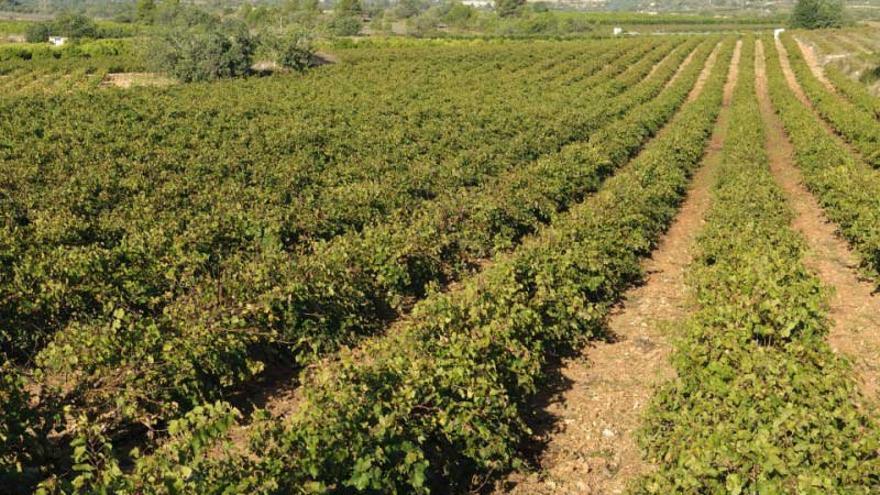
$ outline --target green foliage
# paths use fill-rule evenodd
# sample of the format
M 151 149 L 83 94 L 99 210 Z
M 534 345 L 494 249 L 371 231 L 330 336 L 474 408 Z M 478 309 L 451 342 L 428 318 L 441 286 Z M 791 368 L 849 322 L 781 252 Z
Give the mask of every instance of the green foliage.
M 68 44 L 62 47 L 54 47 L 46 43 L 33 44 L 17 43 L 0 47 L 0 74 L 8 74 L 4 81 L 4 96 L 10 98 L 25 95 L 64 94 L 75 91 L 94 89 L 108 72 L 144 72 L 146 68 L 134 49 L 131 40 L 115 39 L 102 39 Z M 39 332 L 32 333 L 36 341 L 40 339 Z M 3 148 L 5 141 L 0 137 L 0 148 Z M 22 342 L 22 348 L 32 348 Z
M 300 32 L 292 32 L 278 36 L 273 36 L 269 42 L 276 56 L 276 60 L 280 66 L 297 71 L 304 71 L 312 64 L 314 56 L 314 50 L 312 46 L 311 39 L 308 34 Z
M 441 19 L 446 23 L 452 26 L 463 27 L 471 19 L 476 16 L 476 10 L 472 7 L 463 4 L 459 1 L 452 1 L 442 4 L 442 10 L 440 11 Z
M 159 71 L 167 73 L 185 82 L 202 81 L 242 76 L 250 73 L 257 42 L 250 34 L 244 24 L 231 21 L 211 22 L 204 24 L 174 26 L 160 33 L 149 46 L 147 53 L 153 66 Z
M 23 145 L 0 149 L 14 174 L 3 177 L 13 185 L 0 240 L 9 261 L 0 299 L 3 328 L 26 328 L 31 344 L 16 346 L 26 361 L 38 352 L 40 401 L 55 397 L 95 416 L 109 435 L 131 421 L 155 424 L 204 399 L 214 398 L 257 375 L 268 358 L 301 363 L 374 331 L 435 284 L 466 276 L 474 261 L 509 249 L 599 185 L 645 138 L 675 106 L 671 95 L 649 114 L 633 113 L 633 122 L 597 133 L 597 142 L 536 163 L 535 159 L 592 134 L 655 98 L 698 40 L 689 40 L 652 72 L 653 66 L 684 40 L 663 38 L 647 44 L 629 40 L 550 44 L 552 59 L 520 43 L 484 43 L 389 50 L 352 50 L 344 62 L 309 75 L 336 84 L 318 84 L 305 78 L 269 78 L 228 82 L 218 94 L 215 86 L 182 87 L 170 93 L 146 92 L 71 94 L 55 112 L 45 111 L 52 102 L 39 99 L 3 100 L 4 115 L 17 115 L 9 140 Z M 628 136 L 589 172 L 572 165 L 588 159 L 608 136 Z M 412 80 L 399 88 L 376 74 L 375 63 L 410 69 L 398 71 Z M 340 78 L 372 81 L 355 101 Z M 458 107 L 488 110 L 435 114 L 451 97 Z M 437 87 L 438 75 L 450 75 L 451 60 L 469 67 Z M 127 166 L 91 158 L 109 153 L 126 157 Z M 347 125 L 340 129 L 321 117 L 345 115 Z M 300 133 L 318 127 L 321 141 L 312 143 Z M 544 99 L 532 100 L 535 80 L 541 80 Z M 169 142 L 189 143 L 195 133 L 201 146 L 167 146 Z M 81 143 L 82 152 L 71 156 L 69 139 Z M 378 96 L 389 92 L 398 96 L 377 106 Z M 349 145 L 352 131 L 360 137 L 356 150 Z M 85 121 L 82 116 L 103 113 L 113 114 Z M 490 56 L 504 63 L 485 65 Z M 57 136 L 48 146 L 44 135 Z M 71 177 L 68 165 L 81 171 Z
M 850 102 L 844 97 L 827 89 L 815 76 L 807 64 L 796 41 L 787 35 L 782 38 L 792 68 L 799 83 L 820 115 L 832 124 L 834 129 L 857 149 L 866 162 L 876 168 L 880 168 L 880 121 L 876 120 L 874 114 L 867 112 Z
M 876 118 L 880 120 L 880 99 L 871 94 L 865 85 L 852 79 L 832 65 L 826 65 L 824 68 L 825 75 L 834 84 L 835 88 L 839 91 L 851 102 L 858 107 L 872 115 Z M 880 66 L 877 71 L 879 77 L 880 75 Z
M 27 26 L 25 33 L 25 38 L 28 43 L 40 43 L 47 42 L 51 32 L 50 25 L 47 23 L 34 23 Z
M 356 15 L 335 15 L 329 22 L 327 26 L 331 34 L 338 36 L 354 36 L 360 33 L 363 24 L 360 17 Z
M 495 10 L 500 17 L 510 17 L 519 14 L 527 2 L 524 0 L 495 0 Z
M 93 20 L 86 16 L 81 14 L 60 14 L 51 22 L 49 30 L 51 35 L 68 37 L 73 39 L 90 38 L 96 38 L 100 37 L 98 26 Z
M 84 39 L 115 38 L 129 37 L 134 35 L 136 30 L 130 26 L 107 21 L 103 21 L 99 23 L 84 15 L 78 14 L 65 13 L 59 15 L 51 21 L 32 23 L 27 24 L 25 32 L 26 40 L 30 43 L 44 43 L 48 41 L 49 36 L 56 36 L 67 37 L 74 41 L 78 41 Z
M 529 433 L 523 420 L 525 402 L 536 390 L 548 355 L 602 334 L 604 319 L 625 288 L 641 278 L 640 257 L 648 253 L 670 221 L 685 191 L 688 175 L 700 158 L 720 101 L 723 75 L 713 74 L 700 98 L 686 105 L 667 133 L 656 138 L 637 158 L 600 187 L 601 177 L 639 151 L 644 143 L 682 106 L 711 48 L 704 44 L 679 79 L 628 117 L 602 131 L 598 136 L 523 174 L 517 192 L 566 186 L 581 173 L 597 192 L 555 218 L 551 225 L 454 291 L 431 294 L 415 306 L 412 317 L 355 353 L 343 352 L 336 363 L 321 367 L 307 380 L 297 412 L 285 421 L 259 417 L 249 428 L 248 449 L 197 462 L 195 493 L 246 491 L 250 493 L 360 491 L 391 493 L 426 493 L 431 486 L 442 492 L 467 490 L 472 476 L 520 465 L 517 443 Z M 661 69 L 669 76 L 683 59 L 671 58 Z M 718 63 L 727 63 L 731 46 L 728 42 Z
M 217 398 L 258 375 L 267 363 L 302 363 L 377 330 L 434 284 L 465 276 L 474 260 L 511 247 L 593 187 L 610 165 L 582 177 L 564 160 L 530 165 L 527 174 L 549 176 L 532 189 L 527 175 L 512 172 L 608 124 L 657 93 L 687 53 L 678 50 L 643 85 L 639 83 L 679 40 L 657 39 L 648 44 L 627 40 L 549 44 L 551 59 L 520 43 L 472 43 L 342 52 L 346 60 L 303 78 L 265 78 L 187 87 L 168 92 L 144 91 L 71 93 L 63 99 L 3 98 L 3 114 L 10 116 L 0 151 L 10 173 L 4 175 L 4 215 L 0 226 L 2 346 L 15 350 L 16 361 L 37 363 L 38 402 L 60 401 L 99 419 L 109 437 L 134 421 L 155 426 L 202 400 Z M 391 64 L 407 83 L 401 86 L 377 73 L 376 65 Z M 346 80 L 367 81 L 354 99 Z M 543 99 L 532 98 L 537 80 L 542 81 Z M 466 210 L 460 193 L 469 189 Z
M 817 197 L 828 217 L 837 224 L 842 234 L 860 257 L 863 268 L 876 279 L 880 273 L 880 178 L 876 171 L 860 160 L 856 160 L 846 148 L 817 123 L 817 116 L 797 99 L 788 87 L 783 76 L 778 54 L 774 43 L 765 41 L 768 63 L 768 76 L 773 103 L 795 147 L 795 155 L 797 162 L 804 174 L 806 185 Z M 815 87 L 808 84 L 804 89 Z M 804 82 L 811 81 L 803 77 Z
M 364 12 L 364 8 L 360 0 L 336 0 L 334 7 L 334 14 L 339 17 L 350 16 L 356 16 L 361 14 Z
M 844 23 L 845 19 L 844 12 L 844 6 L 842 0 L 797 0 L 791 15 L 790 25 L 796 28 L 815 29 L 824 28 L 841 27 Z
M 276 232 L 260 242 L 266 246 L 257 261 L 235 261 L 235 278 L 223 281 L 227 294 L 236 293 L 241 305 L 215 305 L 213 292 L 206 289 L 219 282 L 206 277 L 196 299 L 182 298 L 164 311 L 167 316 L 116 318 L 111 308 L 85 325 L 75 325 L 56 335 L 55 341 L 40 354 L 43 364 L 55 374 L 81 369 L 96 374 L 86 382 L 117 370 L 120 356 L 142 356 L 143 364 L 132 358 L 127 392 L 111 396 L 91 395 L 106 407 L 125 402 L 124 416 L 149 417 L 143 406 L 160 405 L 160 412 L 187 397 L 174 394 L 160 401 L 149 391 L 187 391 L 188 400 L 197 400 L 220 385 L 240 382 L 262 369 L 253 362 L 254 350 L 270 345 L 293 355 L 298 362 L 374 330 L 411 298 L 421 296 L 429 284 L 462 274 L 470 260 L 484 257 L 521 239 L 573 197 L 539 189 L 514 204 L 510 201 L 523 195 L 520 175 L 510 177 L 511 183 L 475 189 L 465 211 L 460 195 L 444 193 L 491 177 L 471 175 L 465 181 L 453 174 L 434 187 L 444 197 L 413 219 L 410 211 L 424 198 L 429 176 L 415 175 L 416 169 L 405 168 L 394 189 L 370 184 L 338 190 L 310 203 L 326 213 L 316 218 L 309 208 L 284 213 L 290 224 L 268 224 L 257 231 Z M 585 108 L 569 107 L 567 116 L 559 115 L 556 139 L 572 140 L 587 133 L 654 94 L 686 54 L 679 52 L 643 87 L 608 100 L 639 81 L 665 53 L 666 43 L 633 50 L 635 43 L 619 43 L 632 51 L 624 57 L 599 45 L 604 54 L 577 68 L 581 74 L 595 74 L 579 83 L 589 86 L 604 80 L 585 101 L 597 101 Z M 532 160 L 536 149 L 552 150 L 568 141 L 547 141 L 536 121 L 522 122 L 536 138 L 516 141 L 499 137 L 492 145 L 499 151 L 469 149 L 464 153 L 473 175 L 479 166 L 525 164 Z M 308 256 L 298 256 L 296 264 L 276 247 L 282 238 L 294 243 L 310 235 L 331 241 L 312 245 Z M 70 364 L 66 358 L 81 346 L 106 349 Z M 231 332 L 222 340 L 207 330 L 219 327 L 261 330 Z M 380 218 L 396 205 L 401 211 L 373 227 L 367 213 Z M 474 92 L 474 105 L 485 105 L 490 92 Z M 510 127 L 510 119 L 495 111 L 500 126 Z M 535 101 L 535 111 L 547 112 L 547 101 Z M 249 234 L 232 232 L 220 236 L 247 239 Z M 510 191 L 509 197 L 497 197 L 497 186 Z M 496 98 L 507 99 L 511 93 L 499 91 Z M 187 262 L 203 266 L 198 255 Z M 157 370 L 151 364 L 161 359 L 164 365 Z M 346 225 L 361 226 L 346 233 Z M 368 128 L 375 128 L 375 121 L 366 120 Z M 165 283 L 163 276 L 149 284 Z M 386 203 L 379 203 L 379 190 Z
M 152 24 L 155 20 L 156 12 L 157 8 L 155 0 L 137 0 L 135 8 L 136 8 L 136 12 L 135 19 L 139 22 L 147 24 Z
M 699 308 L 686 323 L 674 360 L 678 378 L 659 392 L 649 410 L 642 438 L 651 459 L 659 463 L 660 470 L 643 478 L 634 493 L 875 493 L 878 487 L 878 429 L 852 401 L 856 393 L 847 365 L 823 342 L 828 330 L 826 291 L 803 263 L 804 241 L 789 228 L 793 215 L 768 169 L 762 120 L 755 97 L 754 40 L 746 39 L 716 186 L 689 277 Z
M 429 5 L 425 2 L 421 0 L 402 0 L 397 3 L 391 11 L 392 15 L 396 18 L 401 19 L 405 19 L 413 17 L 428 9 Z
M 25 380 L 21 373 L 17 370 L 0 353 L 0 401 L 3 405 L 3 413 L 0 417 L 0 485 L 7 486 L 25 485 L 26 474 L 22 471 L 35 460 L 33 457 L 37 441 L 35 429 L 37 417 L 30 409 L 29 405 L 30 395 L 25 390 Z

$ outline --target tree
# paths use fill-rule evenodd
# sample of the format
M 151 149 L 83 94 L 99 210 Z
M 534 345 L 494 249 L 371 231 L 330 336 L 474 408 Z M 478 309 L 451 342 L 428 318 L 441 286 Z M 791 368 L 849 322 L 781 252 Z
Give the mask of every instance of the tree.
M 522 9 L 522 7 L 526 4 L 526 0 L 495 0 L 495 7 L 497 14 L 501 17 L 507 17 L 517 15 Z
M 272 56 L 279 65 L 286 68 L 302 72 L 312 65 L 314 57 L 314 52 L 311 37 L 307 32 L 299 31 L 292 31 L 279 35 L 267 33 L 262 36 L 262 40 L 264 47 Z
M 82 38 L 99 38 L 99 31 L 95 22 L 87 16 L 80 14 L 72 14 L 66 13 L 57 16 L 51 24 L 50 29 L 53 34 L 77 39 Z
M 290 37 L 282 41 L 279 53 L 278 62 L 280 66 L 302 72 L 310 66 L 312 62 L 313 53 L 310 44 L 301 37 Z
M 354 36 L 360 33 L 362 22 L 358 16 L 350 15 L 343 15 L 341 16 L 336 16 L 329 22 L 328 27 L 333 34 L 337 36 Z
M 159 71 L 167 73 L 185 82 L 210 80 L 240 76 L 250 73 L 253 57 L 257 44 L 243 23 L 234 21 L 227 21 L 189 26 L 184 23 L 173 26 L 159 35 L 148 49 L 148 54 L 152 61 L 152 65 Z
M 50 36 L 50 29 L 48 23 L 35 23 L 27 26 L 25 33 L 25 38 L 28 43 L 39 43 L 48 41 L 48 37 Z
M 791 27 L 811 29 L 838 27 L 844 25 L 844 7 L 841 0 L 798 0 L 792 13 L 791 20 Z
M 428 5 L 420 0 L 400 0 L 393 10 L 395 17 L 399 19 L 407 19 L 418 15 L 423 11 L 428 9 Z
M 550 9 L 547 3 L 543 2 L 536 2 L 530 5 L 533 12 L 540 13 L 544 13 L 549 11 Z
M 143 23 L 151 24 L 155 21 L 156 7 L 155 0 L 137 0 L 136 5 L 136 20 Z
M 467 24 L 468 21 L 476 15 L 476 10 L 469 6 L 463 4 L 459 1 L 455 0 L 454 1 L 443 4 L 442 20 L 446 23 L 453 26 L 462 27 Z
M 360 0 L 338 0 L 335 5 L 334 10 L 334 15 L 328 25 L 331 32 L 338 36 L 352 36 L 356 35 L 360 32 L 362 25 L 361 16 L 363 12 L 363 6 Z
M 360 0 L 338 0 L 334 8 L 334 14 L 337 16 L 344 16 L 359 15 L 363 13 L 363 6 Z

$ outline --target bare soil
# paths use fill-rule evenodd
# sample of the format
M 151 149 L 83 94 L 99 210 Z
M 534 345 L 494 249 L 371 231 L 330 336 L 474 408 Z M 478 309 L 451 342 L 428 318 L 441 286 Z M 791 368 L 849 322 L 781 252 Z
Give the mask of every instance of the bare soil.
M 692 102 L 700 95 L 709 77 L 717 59 L 718 51 L 720 44 L 717 44 L 707 59 L 706 64 L 704 68 L 699 75 L 697 80 L 687 97 L 687 102 Z
M 318 51 L 313 54 L 312 59 L 312 65 L 319 66 L 338 63 L 340 59 L 335 55 L 331 53 Z
M 729 104 L 736 81 L 740 49 L 739 43 L 732 61 L 722 110 L 700 170 L 696 173 L 681 211 L 650 260 L 645 261 L 647 276 L 644 284 L 628 292 L 623 303 L 609 320 L 611 341 L 596 343 L 577 357 L 563 362 L 556 383 L 560 389 L 536 415 L 537 420 L 535 444 L 541 448 L 537 461 L 540 470 L 530 473 L 515 473 L 496 485 L 496 493 L 532 495 L 545 494 L 621 494 L 630 481 L 653 468 L 643 460 L 635 435 L 644 410 L 659 385 L 676 377 L 669 360 L 671 349 L 669 338 L 675 327 L 689 312 L 689 300 L 684 274 L 692 258 L 691 250 L 710 202 L 710 188 L 721 158 L 720 153 L 726 133 Z M 699 94 L 716 58 L 714 52 L 692 93 L 692 98 Z
M 834 85 L 826 77 L 822 66 L 819 62 L 817 55 L 814 48 L 797 38 L 795 38 L 807 64 L 813 74 L 829 91 L 835 92 L 837 91 Z
M 671 78 L 664 84 L 664 89 L 670 87 L 678 79 L 685 68 L 691 64 L 696 53 L 696 49 L 693 49 L 683 61 Z
M 811 101 L 806 95 L 796 78 L 790 64 L 787 50 L 780 40 L 776 39 L 775 43 L 779 56 L 781 67 L 785 78 L 790 88 L 798 99 L 814 113 L 817 124 L 821 125 L 827 132 L 835 138 L 840 145 L 847 149 L 850 154 L 860 160 L 862 160 L 860 152 L 853 147 L 850 143 L 844 140 L 830 124 L 819 115 Z M 763 44 L 759 44 L 759 45 L 763 51 Z
M 836 228 L 825 216 L 819 204 L 803 184 L 803 176 L 793 161 L 794 150 L 778 117 L 774 112 L 768 95 L 763 45 L 759 41 L 756 51 L 756 82 L 760 107 L 767 130 L 766 146 L 769 154 L 772 173 L 785 192 L 796 214 L 793 227 L 804 235 L 809 247 L 805 262 L 834 292 L 829 303 L 832 326 L 828 339 L 833 349 L 847 356 L 852 360 L 863 394 L 871 401 L 875 400 L 880 382 L 880 296 L 874 293 L 874 284 L 859 277 L 857 256 L 850 250 L 846 242 L 836 235 Z
M 778 38 L 775 42 L 776 48 L 778 52 L 783 73 L 786 80 L 789 86 L 799 100 L 804 104 L 812 109 L 813 109 L 812 103 L 808 98 L 799 84 L 793 71 L 790 64 L 787 50 L 780 40 Z M 763 44 L 759 42 L 758 46 L 763 50 Z
M 116 87 L 126 89 L 133 87 L 150 86 L 168 86 L 174 84 L 173 80 L 158 74 L 152 73 L 142 73 L 131 72 L 127 73 L 107 73 L 99 85 L 102 87 Z

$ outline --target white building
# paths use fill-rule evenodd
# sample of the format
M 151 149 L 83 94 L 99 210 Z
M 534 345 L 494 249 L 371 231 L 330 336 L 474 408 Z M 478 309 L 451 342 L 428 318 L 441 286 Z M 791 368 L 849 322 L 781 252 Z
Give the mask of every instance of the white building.
M 462 4 L 468 6 L 478 8 L 489 8 L 494 7 L 494 1 L 490 0 L 462 0 Z
M 67 40 L 67 38 L 66 37 L 54 36 L 50 36 L 48 40 L 49 43 L 55 46 L 61 46 L 65 44 Z

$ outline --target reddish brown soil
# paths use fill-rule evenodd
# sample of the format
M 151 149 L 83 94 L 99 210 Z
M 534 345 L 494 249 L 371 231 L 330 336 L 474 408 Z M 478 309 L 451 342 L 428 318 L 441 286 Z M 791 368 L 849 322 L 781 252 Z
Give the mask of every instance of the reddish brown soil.
M 847 149 L 850 154 L 861 161 L 861 154 L 849 143 L 843 139 L 831 125 L 820 116 L 798 82 L 790 64 L 787 50 L 780 40 L 776 40 L 775 44 L 779 55 L 780 62 L 784 76 L 789 86 L 797 98 L 806 106 L 812 110 L 816 117 L 816 122 L 820 125 L 831 135 L 835 138 L 840 145 Z
M 767 128 L 766 145 L 769 153 L 771 169 L 776 179 L 785 192 L 796 214 L 793 227 L 803 234 L 810 248 L 805 261 L 808 267 L 817 273 L 821 280 L 834 290 L 830 303 L 830 315 L 832 319 L 832 329 L 828 339 L 832 348 L 848 356 L 853 362 L 857 377 L 866 398 L 873 402 L 880 384 L 880 296 L 874 294 L 874 284 L 861 279 L 858 274 L 858 260 L 845 241 L 835 235 L 835 226 L 828 221 L 818 203 L 805 187 L 801 173 L 793 161 L 794 151 L 780 120 L 773 110 L 767 89 L 763 47 L 759 42 L 756 52 L 756 64 L 757 86 L 761 111 Z
M 803 55 L 805 61 L 813 74 L 829 91 L 836 92 L 836 88 L 825 75 L 822 65 L 819 63 L 818 58 L 813 47 L 803 42 L 800 39 L 796 38 L 795 39 Z
M 107 73 L 99 85 L 102 87 L 117 87 L 125 89 L 140 86 L 168 86 L 174 84 L 174 81 L 161 75 L 153 73 L 139 73 L 131 72 L 129 73 Z
M 532 473 L 515 473 L 496 486 L 496 492 L 527 495 L 548 494 L 614 494 L 623 492 L 628 482 L 651 468 L 643 459 L 635 437 L 645 407 L 659 385 L 674 378 L 674 371 L 669 362 L 670 347 L 669 336 L 689 311 L 684 273 L 692 258 L 690 252 L 710 201 L 710 189 L 720 158 L 720 153 L 727 127 L 727 111 L 738 71 L 739 44 L 732 62 L 722 111 L 702 166 L 695 176 L 685 202 L 676 220 L 645 267 L 648 275 L 644 285 L 631 290 L 608 323 L 613 341 L 596 343 L 576 358 L 564 362 L 560 370 L 565 389 L 552 398 L 538 416 L 544 424 L 537 425 L 538 437 L 534 441 L 543 448 L 538 461 L 540 469 Z M 702 74 L 707 76 L 715 60 L 714 53 Z M 692 97 L 701 91 L 706 78 L 702 76 Z
M 673 75 L 664 85 L 664 89 L 670 86 L 677 80 L 684 69 L 685 68 L 690 65 L 696 53 L 696 49 L 693 49 L 688 55 L 682 62 Z
M 700 95 L 711 73 L 711 71 L 715 64 L 717 57 L 720 44 L 713 49 L 713 51 L 707 59 L 705 67 L 701 72 L 694 86 L 688 96 L 687 102 L 692 102 Z

